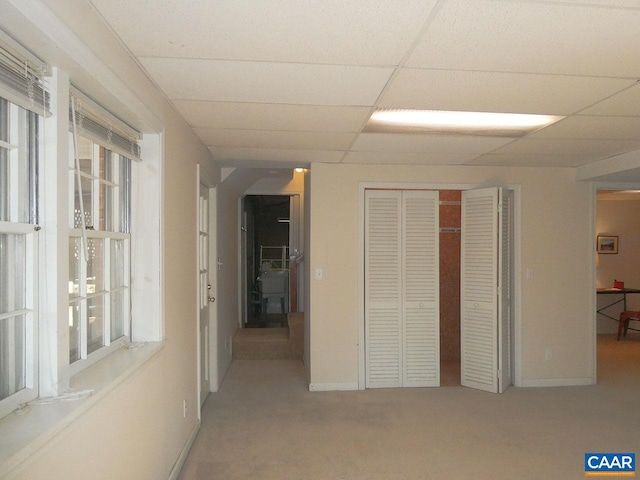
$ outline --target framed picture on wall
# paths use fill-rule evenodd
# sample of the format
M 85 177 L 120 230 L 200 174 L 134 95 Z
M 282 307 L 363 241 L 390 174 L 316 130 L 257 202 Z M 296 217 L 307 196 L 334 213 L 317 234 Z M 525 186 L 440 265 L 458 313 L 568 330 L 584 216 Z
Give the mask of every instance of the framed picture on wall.
M 619 236 L 613 236 L 597 235 L 597 252 L 603 254 L 618 254 L 618 244 Z

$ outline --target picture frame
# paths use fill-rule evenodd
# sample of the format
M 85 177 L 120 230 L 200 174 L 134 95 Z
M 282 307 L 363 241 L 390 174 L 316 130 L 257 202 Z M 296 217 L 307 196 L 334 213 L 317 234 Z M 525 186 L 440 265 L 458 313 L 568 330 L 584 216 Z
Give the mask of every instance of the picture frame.
M 601 254 L 618 254 L 618 249 L 619 237 L 610 235 L 597 235 L 597 252 Z

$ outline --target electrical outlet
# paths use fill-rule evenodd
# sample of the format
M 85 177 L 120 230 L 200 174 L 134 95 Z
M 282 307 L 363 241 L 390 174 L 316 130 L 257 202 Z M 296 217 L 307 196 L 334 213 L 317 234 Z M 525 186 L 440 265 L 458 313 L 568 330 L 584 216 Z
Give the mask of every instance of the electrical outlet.
M 552 358 L 552 351 L 549 347 L 545 352 L 545 357 L 546 361 L 550 361 Z
M 187 402 L 185 398 L 183 401 L 183 417 L 186 418 L 187 416 Z

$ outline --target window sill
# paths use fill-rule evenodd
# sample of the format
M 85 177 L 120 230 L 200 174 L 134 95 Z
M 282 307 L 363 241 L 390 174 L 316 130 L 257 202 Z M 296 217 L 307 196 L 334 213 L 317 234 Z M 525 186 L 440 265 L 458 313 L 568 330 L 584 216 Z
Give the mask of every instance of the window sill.
M 130 376 L 162 349 L 163 344 L 159 342 L 151 342 L 137 348 L 122 348 L 71 378 L 71 389 L 75 391 L 92 389 L 94 394 L 76 401 L 62 401 L 50 404 L 39 404 L 29 405 L 28 409 L 22 413 L 14 412 L 0 420 L 0 479 L 27 465 L 42 447 L 51 441 L 85 412 L 98 403 L 110 392 Z

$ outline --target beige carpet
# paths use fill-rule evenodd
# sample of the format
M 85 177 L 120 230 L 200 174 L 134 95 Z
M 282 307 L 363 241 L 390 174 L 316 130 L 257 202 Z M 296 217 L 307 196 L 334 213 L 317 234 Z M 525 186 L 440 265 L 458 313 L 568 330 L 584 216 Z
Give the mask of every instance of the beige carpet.
M 181 480 L 234 479 L 574 479 L 583 478 L 584 452 L 640 452 L 640 336 L 631 333 L 629 338 L 619 343 L 610 335 L 599 340 L 599 385 L 590 387 L 512 388 L 500 396 L 461 387 L 446 387 L 431 389 L 392 389 L 355 392 L 308 392 L 302 364 L 294 360 L 234 361 L 220 391 L 210 396 L 203 410 L 202 428 L 180 476 Z

